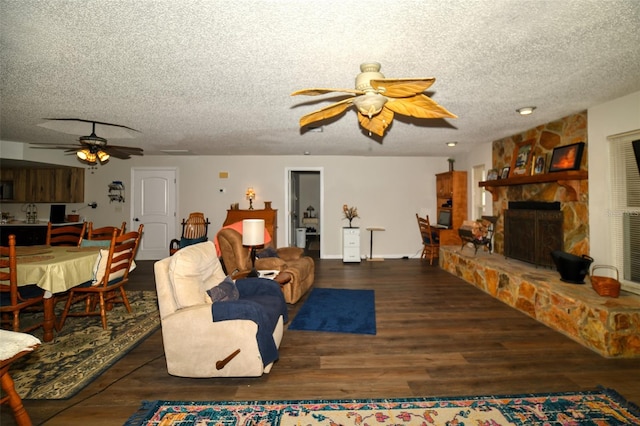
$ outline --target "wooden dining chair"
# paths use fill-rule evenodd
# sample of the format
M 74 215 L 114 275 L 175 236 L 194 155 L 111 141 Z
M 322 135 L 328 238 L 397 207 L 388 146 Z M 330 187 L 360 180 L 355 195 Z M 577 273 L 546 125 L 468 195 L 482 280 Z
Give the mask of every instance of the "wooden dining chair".
M 10 329 L 16 332 L 33 330 L 43 325 L 43 321 L 33 323 L 21 330 L 20 325 L 20 315 L 21 311 L 30 310 L 44 310 L 44 290 L 38 287 L 34 284 L 25 286 L 17 286 L 17 261 L 15 241 L 15 235 L 11 234 L 8 238 L 8 247 L 0 247 L 0 312 L 2 320 L 2 324 L 10 325 Z
M 18 426 L 31 426 L 33 423 L 23 404 L 21 397 L 16 391 L 13 379 L 11 377 L 9 370 L 13 363 L 23 357 L 33 352 L 41 343 L 39 339 L 29 334 L 0 330 L 0 339 L 5 347 L 0 357 L 0 379 L 1 385 L 4 395 L 0 400 L 0 404 L 8 404 L 12 411 L 15 421 Z
M 421 259 L 425 259 L 429 258 L 431 266 L 433 263 L 433 259 L 439 257 L 439 239 L 438 232 L 431 229 L 428 214 L 425 218 L 421 218 L 417 213 L 416 216 L 422 241 L 423 247 Z
M 126 221 L 123 221 L 120 228 L 112 226 L 108 226 L 97 228 L 93 228 L 93 222 L 88 222 L 87 231 L 87 240 L 111 240 L 114 230 L 118 230 L 118 235 L 124 234 L 126 231 Z
M 54 226 L 49 221 L 46 236 L 46 244 L 52 246 L 79 246 L 86 231 L 87 223 L 83 222 L 82 226 L 70 225 Z
M 68 316 L 101 316 L 103 329 L 107 329 L 107 309 L 115 303 L 123 303 L 129 313 L 131 309 L 124 286 L 128 281 L 128 277 L 138 248 L 144 225 L 140 224 L 138 230 L 118 235 L 118 230 L 114 229 L 110 245 L 108 250 L 104 249 L 100 250 L 101 257 L 95 272 L 95 279 L 70 289 L 68 298 L 61 316 L 58 329 L 62 328 Z M 85 303 L 84 311 L 70 312 L 71 306 L 76 303 L 81 301 Z

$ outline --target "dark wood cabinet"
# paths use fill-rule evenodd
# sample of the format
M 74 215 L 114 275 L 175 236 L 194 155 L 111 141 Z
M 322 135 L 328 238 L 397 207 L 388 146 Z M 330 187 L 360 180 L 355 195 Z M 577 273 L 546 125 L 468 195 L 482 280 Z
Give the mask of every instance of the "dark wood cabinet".
M 47 226 L 45 225 L 0 225 L 0 245 L 4 246 L 8 246 L 8 236 L 12 234 L 16 236 L 16 245 L 20 246 L 41 245 L 46 243 Z
M 13 188 L 13 200 L 3 200 L 3 202 L 28 203 L 73 203 L 84 202 L 84 168 L 72 167 L 48 167 L 46 168 L 3 168 L 0 175 L 2 181 L 12 182 Z

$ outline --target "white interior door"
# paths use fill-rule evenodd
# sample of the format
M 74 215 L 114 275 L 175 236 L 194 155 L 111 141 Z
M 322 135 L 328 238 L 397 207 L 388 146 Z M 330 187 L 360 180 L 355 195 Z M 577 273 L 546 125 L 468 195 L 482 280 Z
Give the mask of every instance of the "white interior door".
M 138 250 L 137 259 L 142 260 L 157 260 L 169 256 L 169 241 L 174 238 L 175 233 L 176 201 L 176 168 L 161 168 L 157 169 L 143 168 L 133 168 L 132 173 L 132 185 L 133 183 L 131 222 L 136 229 L 140 224 L 144 224 L 143 236 Z

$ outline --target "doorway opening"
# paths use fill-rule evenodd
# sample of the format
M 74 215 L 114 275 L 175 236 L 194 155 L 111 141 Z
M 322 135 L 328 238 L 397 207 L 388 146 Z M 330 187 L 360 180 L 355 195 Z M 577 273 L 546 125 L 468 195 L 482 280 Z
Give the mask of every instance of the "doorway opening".
M 305 248 L 305 253 L 312 257 L 321 258 L 322 252 L 322 231 L 324 195 L 323 180 L 323 168 L 289 168 L 287 172 L 287 198 L 284 203 L 288 206 L 288 216 L 286 228 L 286 237 L 289 245 Z

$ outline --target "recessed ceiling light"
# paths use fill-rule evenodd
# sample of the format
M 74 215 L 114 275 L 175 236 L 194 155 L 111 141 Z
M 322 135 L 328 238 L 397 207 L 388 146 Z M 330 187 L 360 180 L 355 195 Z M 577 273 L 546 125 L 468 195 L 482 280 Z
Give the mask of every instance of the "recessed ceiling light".
M 523 107 L 515 110 L 521 115 L 529 115 L 533 113 L 533 111 L 537 108 L 534 106 L 530 107 Z
M 305 151 L 304 154 L 305 155 L 310 155 L 310 152 L 309 151 Z
M 458 142 L 456 141 L 451 141 L 446 143 L 447 146 L 452 147 L 456 146 Z

